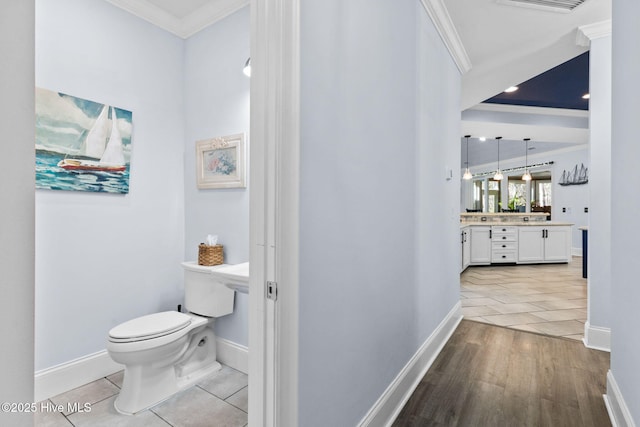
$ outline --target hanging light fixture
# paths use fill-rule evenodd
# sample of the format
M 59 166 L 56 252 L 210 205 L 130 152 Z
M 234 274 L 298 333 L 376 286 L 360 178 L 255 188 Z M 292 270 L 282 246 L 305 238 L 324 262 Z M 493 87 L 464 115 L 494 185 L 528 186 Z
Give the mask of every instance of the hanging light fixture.
M 469 139 L 472 135 L 465 135 L 466 141 L 466 163 L 465 161 L 466 168 L 463 177 L 464 180 L 468 180 L 472 179 L 472 175 L 470 171 L 468 166 L 469 164 L 468 159 L 469 161 Z
M 530 140 L 530 138 L 524 138 L 525 144 L 526 144 L 525 159 L 525 172 L 522 177 L 522 180 L 527 181 L 531 181 L 532 177 L 528 169 L 528 143 Z
M 243 73 L 248 77 L 252 76 L 251 75 L 251 60 L 250 56 L 247 60 L 243 69 Z
M 498 167 L 496 172 L 493 178 L 494 180 L 498 181 L 502 180 L 504 176 L 503 175 L 500 169 L 499 162 L 500 154 L 500 141 L 502 138 L 503 137 L 499 136 L 495 138 L 498 142 Z

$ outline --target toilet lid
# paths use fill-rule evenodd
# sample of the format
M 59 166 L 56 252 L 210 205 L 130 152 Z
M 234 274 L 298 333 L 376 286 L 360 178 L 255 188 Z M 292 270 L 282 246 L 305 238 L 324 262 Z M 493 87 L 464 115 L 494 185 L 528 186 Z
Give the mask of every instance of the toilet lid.
M 175 311 L 168 311 L 148 315 L 133 319 L 123 323 L 113 328 L 109 332 L 109 338 L 119 341 L 134 341 L 154 338 L 170 334 L 180 330 L 188 326 L 191 322 L 191 318 L 189 315 Z

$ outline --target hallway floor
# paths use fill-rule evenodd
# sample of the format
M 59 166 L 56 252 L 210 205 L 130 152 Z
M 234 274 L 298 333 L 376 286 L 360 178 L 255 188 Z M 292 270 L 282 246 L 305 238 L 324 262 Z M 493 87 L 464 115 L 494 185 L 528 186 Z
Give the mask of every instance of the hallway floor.
M 153 407 L 134 416 L 125 416 L 116 412 L 113 405 L 122 384 L 123 371 L 51 398 L 37 404 L 38 409 L 62 405 L 65 409 L 76 402 L 81 409 L 85 403 L 90 405 L 90 411 L 60 412 L 53 410 L 36 412 L 34 426 L 39 427 L 103 426 L 108 427 L 208 427 L 224 426 L 231 427 L 245 427 L 248 422 L 248 379 L 247 375 L 224 365 L 221 370 L 194 386 Z
M 587 280 L 582 277 L 582 258 L 575 256 L 570 264 L 483 266 L 468 267 L 460 276 L 462 313 L 466 319 L 532 332 L 581 340 L 584 335 L 584 324 L 587 318 Z
M 611 425 L 603 398 L 606 388 L 606 375 L 609 368 L 609 353 L 585 348 L 583 344 L 573 340 L 520 331 L 473 321 L 463 320 L 420 383 L 394 423 L 392 427 L 457 426 L 519 426 L 606 427 Z

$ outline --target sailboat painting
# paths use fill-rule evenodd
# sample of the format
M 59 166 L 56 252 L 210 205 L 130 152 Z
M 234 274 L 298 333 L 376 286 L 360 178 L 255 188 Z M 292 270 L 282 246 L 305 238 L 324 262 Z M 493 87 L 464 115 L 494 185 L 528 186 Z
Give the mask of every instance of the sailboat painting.
M 129 184 L 130 160 L 132 141 L 132 112 L 123 109 L 36 87 L 36 188 L 43 189 L 115 193 L 129 193 Z

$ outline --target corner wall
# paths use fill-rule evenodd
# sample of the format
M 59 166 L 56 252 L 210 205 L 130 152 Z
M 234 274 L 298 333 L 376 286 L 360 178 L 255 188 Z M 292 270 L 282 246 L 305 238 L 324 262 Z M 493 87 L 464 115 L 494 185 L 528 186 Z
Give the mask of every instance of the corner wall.
M 184 78 L 185 108 L 184 169 L 185 223 L 184 260 L 197 260 L 197 246 L 209 234 L 217 234 L 224 246 L 225 263 L 234 264 L 249 261 L 249 143 L 249 89 L 250 79 L 241 72 L 250 53 L 249 46 L 250 24 L 249 7 L 245 7 L 195 35 L 185 41 Z M 196 185 L 196 141 L 245 132 L 247 160 L 247 189 L 198 189 Z M 216 320 L 216 335 L 244 346 L 248 346 L 248 295 L 236 293 L 234 313 Z
M 640 38 L 640 28 L 637 24 L 637 18 L 640 14 L 640 3 L 635 0 L 617 0 L 613 2 L 612 63 L 612 149 L 611 154 L 612 186 L 611 233 L 611 328 L 612 332 L 610 377 L 614 377 L 619 393 L 615 393 L 615 388 L 609 387 L 606 394 L 610 398 L 615 398 L 618 404 L 626 402 L 627 415 L 626 425 L 640 424 L 640 335 L 637 330 L 640 323 L 640 291 L 637 266 L 640 253 L 638 242 L 640 231 L 633 226 L 640 210 L 640 198 L 636 197 L 638 185 L 634 175 L 640 156 L 637 127 L 640 110 L 637 95 L 640 91 L 640 82 L 637 78 L 640 73 L 640 51 L 636 43 Z
M 36 191 L 36 258 L 35 370 L 41 370 L 104 350 L 109 329 L 117 324 L 141 315 L 175 308 L 182 300 L 182 269 L 184 239 L 183 110 L 183 41 L 176 37 L 102 0 L 36 0 L 36 86 L 122 107 L 133 112 L 133 128 L 130 191 L 128 195 L 40 190 Z
M 2 335 L 3 345 L 0 372 L 0 402 L 33 402 L 33 340 L 34 260 L 35 254 L 34 233 L 34 142 L 35 138 L 33 122 L 35 114 L 34 97 L 34 2 L 22 0 L 7 0 L 0 7 L 0 55 L 3 65 L 0 69 L 0 127 L 3 131 L 3 166 L 0 170 L 0 192 L 3 200 L 0 207 L 0 320 L 3 324 Z M 0 425 L 23 427 L 33 426 L 33 413 L 12 413 L 1 411 L 0 416 Z
M 446 180 L 445 165 L 459 165 L 460 74 L 419 1 L 366 1 L 314 0 L 301 3 L 301 95 L 299 357 L 299 422 L 307 426 L 356 426 L 459 300 L 458 291 L 457 245 L 459 179 Z

